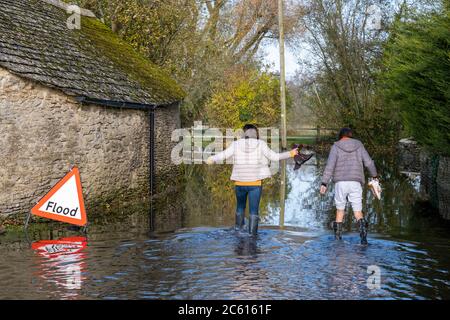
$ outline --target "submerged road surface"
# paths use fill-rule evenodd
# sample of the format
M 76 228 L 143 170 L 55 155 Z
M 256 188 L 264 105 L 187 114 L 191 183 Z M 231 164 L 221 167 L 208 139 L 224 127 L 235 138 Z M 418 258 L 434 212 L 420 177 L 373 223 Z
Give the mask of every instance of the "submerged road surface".
M 384 191 L 382 202 L 374 200 L 367 192 L 364 209 L 371 223 L 368 246 L 361 246 L 354 221 L 347 215 L 343 241 L 335 241 L 328 224 L 333 219 L 332 190 L 325 198 L 318 195 L 317 188 L 324 159 L 313 159 L 310 164 L 294 172 L 288 162 L 286 214 L 280 218 L 278 193 L 279 181 L 275 179 L 265 184 L 261 211 L 262 223 L 258 237 L 254 240 L 245 233 L 232 230 L 234 203 L 232 187 L 227 184 L 229 168 L 210 168 L 198 167 L 192 171 L 184 193 L 177 196 L 180 202 L 164 212 L 155 214 L 157 229 L 153 232 L 149 231 L 146 217 L 132 217 L 125 223 L 93 224 L 87 237 L 61 230 L 46 230 L 30 233 L 32 246 L 22 237 L 12 238 L 0 237 L 0 299 L 282 299 L 450 299 L 450 232 L 449 225 L 428 208 L 418 204 L 418 181 L 399 174 L 390 164 L 381 165 Z M 183 208 L 179 213 L 173 208 Z

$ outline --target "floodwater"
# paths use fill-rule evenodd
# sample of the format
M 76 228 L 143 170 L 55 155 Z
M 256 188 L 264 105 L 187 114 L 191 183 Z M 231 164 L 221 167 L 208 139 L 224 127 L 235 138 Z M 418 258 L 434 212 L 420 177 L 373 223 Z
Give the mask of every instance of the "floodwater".
M 286 207 L 284 217 L 280 215 L 280 175 L 264 183 L 261 210 L 261 225 L 258 237 L 254 240 L 244 232 L 233 231 L 230 227 L 234 222 L 234 198 L 232 185 L 228 180 L 230 169 L 224 166 L 191 166 L 186 169 L 187 182 L 179 192 L 159 201 L 152 213 L 152 220 L 147 214 L 133 213 L 125 218 L 93 221 L 86 236 L 55 224 L 43 227 L 32 226 L 26 238 L 23 234 L 0 236 L 0 299 L 450 299 L 450 228 L 448 223 L 440 219 L 438 214 L 419 201 L 420 176 L 400 174 L 393 161 L 384 160 L 377 163 L 383 178 L 384 193 L 381 201 L 374 200 L 369 192 L 365 192 L 364 209 L 370 222 L 369 246 L 360 245 L 355 223 L 351 217 L 351 212 L 347 213 L 343 241 L 334 241 L 329 225 L 333 218 L 332 190 L 322 198 L 318 193 L 319 181 L 325 159 L 315 157 L 298 171 L 293 171 L 293 163 L 287 162 Z

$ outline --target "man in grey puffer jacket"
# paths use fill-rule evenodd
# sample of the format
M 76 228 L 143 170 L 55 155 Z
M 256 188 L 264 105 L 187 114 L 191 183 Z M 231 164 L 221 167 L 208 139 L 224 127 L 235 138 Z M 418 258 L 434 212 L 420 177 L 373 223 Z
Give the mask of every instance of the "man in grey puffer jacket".
M 341 128 L 339 135 L 339 141 L 335 142 L 331 149 L 324 172 L 322 179 L 322 184 L 320 190 L 321 195 L 325 193 L 331 178 L 335 184 L 335 196 L 334 198 L 337 211 L 336 214 L 336 220 L 333 224 L 336 239 L 341 239 L 342 227 L 342 223 L 345 211 L 345 207 L 348 199 L 352 206 L 356 220 L 358 221 L 361 239 L 361 244 L 367 244 L 367 232 L 368 222 L 363 218 L 362 207 L 362 193 L 365 182 L 364 167 L 366 167 L 373 178 L 377 180 L 377 172 L 373 161 L 360 141 L 352 138 L 353 134 L 351 128 Z

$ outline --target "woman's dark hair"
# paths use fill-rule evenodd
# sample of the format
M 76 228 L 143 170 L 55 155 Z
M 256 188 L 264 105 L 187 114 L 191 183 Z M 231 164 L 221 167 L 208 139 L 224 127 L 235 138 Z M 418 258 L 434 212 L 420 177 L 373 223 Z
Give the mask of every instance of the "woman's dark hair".
M 353 132 L 351 128 L 343 127 L 345 128 L 340 129 L 339 135 L 338 138 L 339 140 L 343 138 L 343 137 L 347 137 L 352 138 L 353 136 Z
M 259 139 L 259 134 L 258 129 L 255 125 L 251 124 L 245 124 L 243 128 L 244 133 L 244 137 L 245 136 L 245 132 L 248 130 L 252 129 L 256 131 L 256 138 Z M 245 137 L 247 138 L 249 137 L 247 136 Z

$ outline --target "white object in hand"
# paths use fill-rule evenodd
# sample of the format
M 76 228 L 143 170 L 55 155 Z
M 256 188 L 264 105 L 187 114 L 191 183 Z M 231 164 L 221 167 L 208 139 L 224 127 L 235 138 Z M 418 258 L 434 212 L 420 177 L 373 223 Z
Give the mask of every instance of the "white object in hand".
M 382 191 L 381 186 L 378 180 L 379 179 L 369 179 L 368 185 L 370 188 L 375 197 L 379 200 L 381 199 L 381 193 Z

